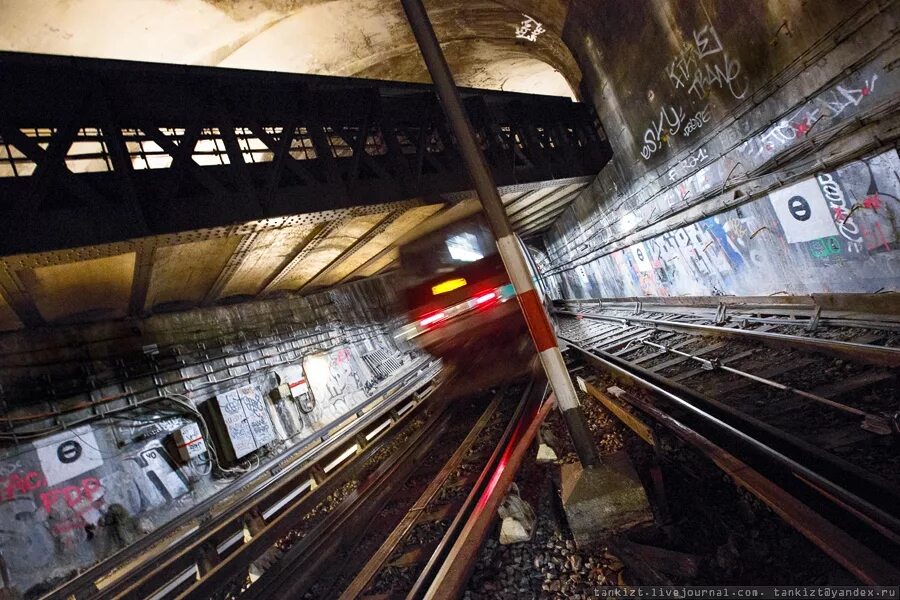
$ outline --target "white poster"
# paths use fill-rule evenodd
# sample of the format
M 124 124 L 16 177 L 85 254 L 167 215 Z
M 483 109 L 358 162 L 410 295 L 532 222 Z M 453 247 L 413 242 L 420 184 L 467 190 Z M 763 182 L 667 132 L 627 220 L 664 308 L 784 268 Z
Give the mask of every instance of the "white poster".
M 88 424 L 41 439 L 34 443 L 43 473 L 49 486 L 64 482 L 93 469 L 102 466 L 104 461 L 92 429 Z
M 630 247 L 631 253 L 637 267 L 640 272 L 647 272 L 653 270 L 652 262 L 645 246 L 643 243 L 638 243 Z
M 797 243 L 837 235 L 837 230 L 828 203 L 824 197 L 818 184 L 813 177 L 793 185 L 780 189 L 769 194 L 769 198 L 787 239 L 788 243 Z

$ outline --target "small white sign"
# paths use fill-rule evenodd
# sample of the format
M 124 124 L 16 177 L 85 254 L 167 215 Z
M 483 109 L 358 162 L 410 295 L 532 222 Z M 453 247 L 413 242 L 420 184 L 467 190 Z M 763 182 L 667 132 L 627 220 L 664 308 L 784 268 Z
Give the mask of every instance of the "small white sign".
M 36 450 L 47 484 L 51 486 L 68 480 L 88 471 L 102 466 L 104 462 L 96 439 L 92 429 L 89 425 L 85 425 L 50 436 L 34 443 Z
M 630 247 L 631 254 L 635 261 L 637 267 L 640 272 L 647 272 L 653 269 L 652 263 L 646 247 L 643 243 L 638 243 Z
M 798 243 L 835 235 L 838 233 L 828 204 L 816 180 L 812 178 L 770 193 L 769 198 L 787 239 L 788 243 Z

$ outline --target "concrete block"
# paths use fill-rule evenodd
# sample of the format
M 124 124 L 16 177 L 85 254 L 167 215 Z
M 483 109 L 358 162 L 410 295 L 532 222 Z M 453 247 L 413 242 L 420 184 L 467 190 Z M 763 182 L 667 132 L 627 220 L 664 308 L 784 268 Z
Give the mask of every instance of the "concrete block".
M 653 514 L 644 489 L 638 478 L 630 459 L 623 450 L 604 458 L 604 464 L 585 470 L 577 463 L 561 465 L 561 488 L 562 500 L 569 526 L 580 549 L 599 543 L 636 527 L 653 523 Z

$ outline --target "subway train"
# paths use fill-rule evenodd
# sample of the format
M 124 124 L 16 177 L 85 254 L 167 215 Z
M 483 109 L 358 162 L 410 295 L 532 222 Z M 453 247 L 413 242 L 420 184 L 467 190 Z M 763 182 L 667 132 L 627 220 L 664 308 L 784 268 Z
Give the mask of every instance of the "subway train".
M 402 296 L 406 304 L 407 322 L 397 336 L 411 341 L 432 354 L 454 362 L 480 360 L 497 364 L 493 371 L 503 380 L 503 370 L 515 371 L 533 355 L 526 327 L 519 311 L 514 289 L 505 270 L 489 228 L 480 214 L 449 225 L 400 249 Z

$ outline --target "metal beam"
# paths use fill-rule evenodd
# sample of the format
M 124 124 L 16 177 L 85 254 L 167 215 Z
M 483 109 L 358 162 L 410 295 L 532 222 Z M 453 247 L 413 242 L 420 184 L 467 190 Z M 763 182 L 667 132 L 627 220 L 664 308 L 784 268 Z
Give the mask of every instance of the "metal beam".
M 147 295 L 149 288 L 152 272 L 156 245 L 152 238 L 137 240 L 135 247 L 135 258 L 128 312 L 129 316 L 140 316 L 144 314 Z
M 36 176 L 0 177 L 0 221 L 11 222 L 11 235 L 0 236 L 0 257 L 126 241 L 147 236 L 232 226 L 239 223 L 408 200 L 471 196 L 471 184 L 446 118 L 439 112 L 433 86 L 363 80 L 0 52 L 0 136 L 36 164 Z M 479 90 L 460 91 L 477 115 L 485 152 L 493 161 L 488 166 L 503 194 L 592 179 L 612 155 L 608 146 L 598 135 L 590 107 L 561 98 Z M 65 167 L 68 150 L 87 131 L 100 127 L 105 145 L 94 155 L 91 172 L 71 172 Z M 580 143 L 565 136 L 552 146 L 531 143 L 523 150 L 494 133 L 502 127 L 525 131 L 577 130 Z M 228 160 L 198 162 L 197 140 L 207 140 Z M 383 145 L 366 147 L 369 135 L 385 140 Z M 523 155 L 510 163 L 510 149 Z M 526 194 L 509 203 L 514 206 L 528 198 Z M 334 152 L 337 147 L 348 147 L 352 152 Z M 28 128 L 43 133 L 22 134 Z
M 219 298 L 222 292 L 243 263 L 257 239 L 259 235 L 260 231 L 252 231 L 242 236 L 240 241 L 201 302 L 201 306 L 208 306 L 216 302 Z
M 349 218 L 337 219 L 323 224 L 315 228 L 306 238 L 303 243 L 298 245 L 298 250 L 291 259 L 286 260 L 276 271 L 269 281 L 259 293 L 259 297 L 264 297 L 275 292 L 277 287 L 297 265 L 301 262 L 313 251 L 332 233 L 349 219 Z
M 520 221 L 536 213 L 550 209 L 550 207 L 555 207 L 568 202 L 584 188 L 582 187 L 576 187 L 572 190 L 572 186 L 563 186 L 560 189 L 541 200 L 529 205 L 520 207 L 520 209 L 508 215 L 512 221 Z
M 388 214 L 368 231 L 342 252 L 327 265 L 301 286 L 297 291 L 315 286 L 316 280 L 322 278 L 339 265 L 343 260 L 362 248 L 370 242 L 405 212 L 404 210 L 398 210 Z
M 546 216 L 538 221 L 534 222 L 520 232 L 521 235 L 530 235 L 535 231 L 548 226 L 554 222 L 564 211 L 566 207 L 562 207 L 552 214 Z
M 27 327 L 38 327 L 45 325 L 45 321 L 16 273 L 4 261 L 0 261 L 0 293 L 21 322 Z
M 518 230 L 537 220 L 552 214 L 557 214 L 559 210 L 568 206 L 571 202 L 573 198 L 579 194 L 581 190 L 575 190 L 551 202 L 537 206 L 532 209 L 521 212 L 512 218 L 514 227 Z

